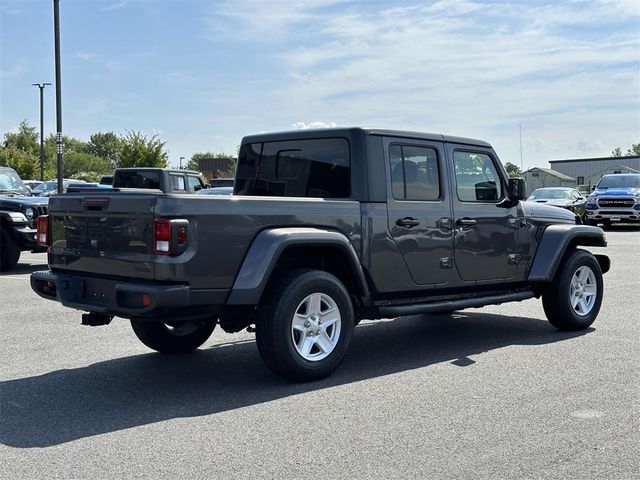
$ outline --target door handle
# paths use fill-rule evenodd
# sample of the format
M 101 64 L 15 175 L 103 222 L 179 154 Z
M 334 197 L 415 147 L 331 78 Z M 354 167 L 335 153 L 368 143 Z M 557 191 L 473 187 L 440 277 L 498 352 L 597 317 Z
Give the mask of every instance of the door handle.
M 469 228 L 475 226 L 477 223 L 477 221 L 473 219 L 467 218 L 460 218 L 456 221 L 456 225 L 465 228 Z
M 419 225 L 420 222 L 414 218 L 410 217 L 406 217 L 399 219 L 396 221 L 396 225 L 403 227 L 410 228 L 414 227 Z

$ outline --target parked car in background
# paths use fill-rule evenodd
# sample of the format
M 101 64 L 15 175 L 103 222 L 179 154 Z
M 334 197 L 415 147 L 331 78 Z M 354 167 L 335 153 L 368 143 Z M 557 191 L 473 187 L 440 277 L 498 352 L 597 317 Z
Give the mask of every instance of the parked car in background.
M 629 223 L 640 223 L 640 174 L 609 174 L 602 177 L 594 187 L 593 192 L 588 196 L 586 207 L 586 223 L 593 224 L 602 223 L 607 227 L 614 223 L 624 222 Z
M 233 187 L 215 187 L 211 188 L 202 189 L 196 192 L 196 194 L 201 195 L 227 196 L 233 194 Z
M 130 188 L 153 189 L 160 190 L 165 193 L 194 193 L 209 186 L 203 182 L 200 172 L 195 171 L 172 169 L 167 169 L 151 167 L 133 167 L 131 168 L 118 168 L 115 172 L 113 182 L 113 188 Z
M 37 251 L 35 235 L 36 231 L 36 222 L 39 216 L 47 214 L 48 198 L 33 197 L 28 187 L 24 185 L 18 174 L 10 167 L 0 167 L 0 272 L 9 271 L 15 267 L 22 251 Z M 44 247 L 39 250 L 44 252 Z
M 545 188 L 540 188 L 535 190 L 527 197 L 527 201 L 531 201 L 564 208 L 573 212 L 582 219 L 585 219 L 586 204 L 587 200 L 576 188 L 560 187 L 549 187 Z
M 31 190 L 33 190 L 45 182 L 37 180 L 23 180 L 23 184 L 27 186 Z
M 97 183 L 91 183 L 85 182 L 87 183 L 70 183 L 67 188 L 65 193 L 73 193 L 90 191 L 99 190 L 109 190 L 113 188 L 111 185 L 105 185 Z
M 51 181 L 46 181 L 34 189 L 32 191 L 33 195 L 46 197 L 57 194 L 57 188 L 58 184 L 57 180 L 49 180 Z M 69 185 L 73 183 L 87 183 L 82 180 L 72 179 L 63 179 L 63 192 L 66 192 Z
M 103 176 L 102 176 L 99 182 L 100 184 L 105 185 L 112 185 L 113 183 L 114 176 L 112 175 L 105 175 Z

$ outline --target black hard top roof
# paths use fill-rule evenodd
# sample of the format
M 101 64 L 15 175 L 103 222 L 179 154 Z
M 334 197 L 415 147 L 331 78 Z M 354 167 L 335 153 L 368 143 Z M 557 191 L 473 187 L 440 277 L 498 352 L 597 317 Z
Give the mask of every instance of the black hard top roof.
M 485 147 L 492 147 L 489 143 L 481 140 L 469 138 L 438 134 L 366 127 L 345 127 L 341 128 L 303 129 L 287 131 L 264 133 L 246 136 L 242 139 L 242 143 L 252 143 L 274 141 L 279 141 L 293 139 L 304 139 L 325 138 L 331 136 L 346 136 L 350 137 L 356 135 L 375 135 L 437 141 Z

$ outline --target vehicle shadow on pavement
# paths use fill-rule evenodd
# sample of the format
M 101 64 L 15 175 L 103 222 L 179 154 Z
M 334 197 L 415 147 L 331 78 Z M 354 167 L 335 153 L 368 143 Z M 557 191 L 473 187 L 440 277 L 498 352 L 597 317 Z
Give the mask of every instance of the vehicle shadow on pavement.
M 0 276 L 8 275 L 29 274 L 38 271 L 43 270 L 47 270 L 48 266 L 45 259 L 43 263 L 18 263 L 15 268 L 7 272 L 3 272 Z
M 201 416 L 267 402 L 293 395 L 447 362 L 459 367 L 482 363 L 482 353 L 511 345 L 542 345 L 567 340 L 588 333 L 594 329 L 577 332 L 558 332 L 544 320 L 479 313 L 462 312 L 454 315 L 404 317 L 391 321 L 367 322 L 356 328 L 350 351 L 342 367 L 328 379 L 306 384 L 287 383 L 270 373 L 262 364 L 253 341 L 215 345 L 184 356 L 168 356 L 152 353 L 110 360 L 80 368 L 55 371 L 39 376 L 0 382 L 0 443 L 20 448 L 49 447 L 78 439 L 176 418 Z

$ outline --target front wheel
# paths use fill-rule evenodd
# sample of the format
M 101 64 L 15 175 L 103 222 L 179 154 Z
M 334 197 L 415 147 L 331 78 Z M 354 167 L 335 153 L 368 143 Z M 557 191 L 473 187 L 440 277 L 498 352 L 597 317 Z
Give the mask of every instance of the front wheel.
M 140 341 L 148 347 L 159 352 L 169 354 L 182 354 L 191 352 L 201 346 L 211 335 L 215 327 L 214 320 L 201 320 L 170 322 L 162 322 L 150 320 L 131 319 L 131 324 L 134 332 Z
M 287 379 L 295 381 L 307 381 L 316 380 L 328 376 L 340 365 L 346 354 L 351 338 L 355 322 L 352 304 L 348 293 L 343 284 L 334 276 L 324 271 L 316 270 L 292 270 L 281 274 L 273 281 L 265 293 L 263 303 L 259 304 L 256 328 L 256 341 L 259 352 L 267 367 L 275 373 Z
M 553 280 L 548 286 L 542 296 L 544 311 L 550 323 L 560 330 L 579 330 L 588 328 L 595 320 L 599 312 L 603 296 L 604 287 L 602 273 L 599 263 L 591 253 L 583 250 L 577 250 L 565 258 L 560 266 Z

